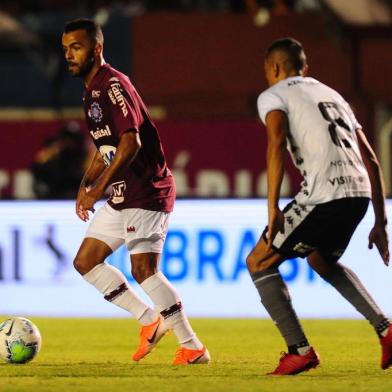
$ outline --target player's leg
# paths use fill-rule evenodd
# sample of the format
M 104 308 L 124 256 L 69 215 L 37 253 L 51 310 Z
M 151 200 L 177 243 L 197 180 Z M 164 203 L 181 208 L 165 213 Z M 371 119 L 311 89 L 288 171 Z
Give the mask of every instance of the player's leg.
M 135 279 L 151 299 L 155 305 L 157 313 L 159 312 L 166 328 L 162 328 L 163 334 L 168 329 L 172 329 L 176 336 L 182 348 L 182 355 L 185 353 L 186 359 L 193 363 L 205 363 L 210 359 L 207 351 L 194 332 L 183 309 L 181 300 L 176 290 L 163 274 L 158 268 L 160 253 L 145 253 L 131 254 L 132 272 Z M 158 320 L 156 325 L 152 326 L 151 331 L 145 331 L 146 336 L 156 334 L 155 339 L 150 338 L 150 342 L 146 342 L 141 336 L 140 350 L 134 355 L 133 360 L 139 360 L 150 352 L 162 335 Z M 133 252 L 137 251 L 141 246 L 140 242 Z M 154 244 L 149 244 L 145 242 L 145 246 L 150 246 Z
M 195 363 L 207 363 L 210 359 L 209 354 L 194 332 L 183 309 L 181 300 L 176 290 L 164 275 L 158 269 L 159 260 L 161 255 L 168 226 L 169 213 L 136 209 L 125 214 L 128 222 L 127 226 L 136 229 L 129 232 L 127 238 L 127 244 L 131 255 L 132 273 L 135 279 L 151 299 L 161 316 L 150 328 L 143 328 L 141 332 L 141 339 L 139 348 L 132 359 L 139 360 L 149 353 L 155 346 L 157 342 L 167 329 L 172 329 L 178 339 L 181 346 L 178 352 L 176 363 L 186 364 Z M 147 339 L 150 334 L 151 338 Z
M 381 368 L 385 369 L 392 365 L 392 327 L 387 317 L 378 306 L 372 297 L 363 285 L 359 278 L 352 270 L 340 263 L 332 256 L 321 255 L 317 250 L 308 256 L 308 261 L 311 267 L 324 279 L 328 282 L 369 321 L 374 328 L 379 337 L 382 348 Z
M 292 304 L 288 289 L 277 267 L 286 259 L 272 249 L 267 249 L 267 244 L 265 240 L 262 236 L 247 258 L 247 264 L 251 277 L 260 296 L 263 305 L 278 328 L 288 347 L 288 354 L 283 355 L 278 366 L 272 374 L 276 375 L 295 374 L 316 367 L 319 363 L 318 355 L 309 344 Z
M 372 297 L 367 291 L 357 276 L 352 270 L 338 262 L 339 257 L 343 254 L 356 228 L 366 213 L 369 202 L 368 198 L 347 198 L 328 203 L 322 207 L 324 216 L 330 217 L 329 221 L 318 225 L 324 228 L 322 231 L 321 241 L 317 249 L 308 255 L 308 262 L 316 272 L 332 285 L 345 298 L 372 324 L 380 338 L 383 351 L 381 367 L 384 369 L 392 365 L 392 328 L 387 318 L 377 305 Z
M 103 294 L 106 300 L 132 313 L 141 324 L 148 324 L 157 318 L 154 311 L 146 305 L 130 287 L 124 275 L 116 268 L 104 262 L 106 258 L 124 242 L 123 238 L 120 238 L 116 228 L 117 224 L 115 211 L 106 205 L 97 211 L 87 231 L 86 236 L 81 245 L 74 261 L 74 267 L 83 277 L 87 281 Z M 122 223 L 120 233 L 124 232 L 122 231 Z

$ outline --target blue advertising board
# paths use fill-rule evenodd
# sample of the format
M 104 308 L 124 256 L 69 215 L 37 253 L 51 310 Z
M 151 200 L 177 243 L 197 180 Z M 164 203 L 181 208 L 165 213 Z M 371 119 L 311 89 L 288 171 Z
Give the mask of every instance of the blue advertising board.
M 267 208 L 265 200 L 179 200 L 171 217 L 167 239 L 161 261 L 161 269 L 172 282 L 182 297 L 186 312 L 192 316 L 221 317 L 268 317 L 246 270 L 245 258 L 259 237 L 267 221 Z M 73 202 L 0 202 L 0 314 L 11 315 L 126 317 L 127 313 L 109 303 L 73 269 L 72 260 L 83 238 L 87 225 L 75 216 Z M 285 262 L 280 268 L 286 281 L 299 316 L 309 318 L 347 318 L 360 317 L 354 308 L 312 270 L 304 259 L 292 259 Z M 356 272 L 375 299 L 387 314 L 392 314 L 392 304 L 389 300 L 389 290 L 392 280 L 392 272 L 384 265 L 376 250 L 368 250 L 367 237 L 374 220 L 372 208 L 368 212 L 355 233 L 342 261 Z M 129 258 L 126 248 L 122 247 L 106 260 L 121 270 L 138 293 L 149 301 L 131 276 Z M 388 202 L 388 215 L 392 216 L 392 203 Z

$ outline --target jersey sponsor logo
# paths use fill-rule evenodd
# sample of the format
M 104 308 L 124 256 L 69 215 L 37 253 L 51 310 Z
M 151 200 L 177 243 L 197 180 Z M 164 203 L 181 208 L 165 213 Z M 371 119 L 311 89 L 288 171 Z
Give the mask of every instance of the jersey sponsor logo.
M 328 182 L 332 184 L 330 185 L 338 185 L 351 184 L 354 180 L 355 179 L 351 176 L 338 176 L 340 177 L 336 177 L 328 179 Z
M 106 166 L 109 166 L 114 157 L 114 156 L 116 152 L 116 147 L 109 145 L 103 145 L 99 147 L 99 151 Z
M 108 95 L 113 105 L 116 105 L 117 103 L 116 98 L 114 96 L 113 92 L 110 90 L 108 90 Z
M 337 177 L 336 177 L 328 179 L 328 182 L 333 186 L 338 186 L 346 184 L 351 184 L 355 182 L 363 183 L 364 181 L 364 177 L 362 176 L 355 177 L 351 176 L 339 176 Z
M 93 102 L 91 105 L 89 110 L 88 111 L 88 115 L 94 122 L 98 123 L 102 120 L 103 116 L 102 110 L 100 106 L 97 102 Z
M 335 160 L 330 162 L 330 166 L 338 167 L 349 166 L 354 166 L 354 162 L 351 160 Z
M 101 91 L 97 90 L 92 90 L 92 98 L 99 98 L 101 93 Z
M 115 82 L 110 85 L 110 90 L 108 90 L 108 95 L 111 101 L 114 105 L 118 104 L 121 109 L 122 113 L 125 118 L 128 114 L 128 108 L 127 110 L 125 99 L 122 93 L 122 88 L 120 84 L 121 83 Z
M 105 128 L 100 129 L 98 127 L 96 131 L 90 131 L 90 133 L 92 136 L 94 140 L 96 140 L 102 137 L 109 136 L 111 135 L 111 131 L 109 126 L 107 125 L 106 124 Z
M 115 204 L 119 204 L 123 202 L 124 202 L 124 194 L 126 187 L 125 181 L 121 181 L 112 184 L 112 196 L 111 201 Z

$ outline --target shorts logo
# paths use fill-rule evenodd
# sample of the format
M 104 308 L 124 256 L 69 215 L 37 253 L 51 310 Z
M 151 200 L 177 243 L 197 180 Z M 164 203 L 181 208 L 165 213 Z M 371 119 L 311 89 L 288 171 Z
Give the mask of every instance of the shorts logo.
M 137 231 L 135 230 L 137 229 L 133 226 L 128 226 L 126 229 L 126 230 L 128 233 L 133 232 Z
M 102 120 L 103 116 L 102 110 L 98 103 L 97 102 L 93 102 L 89 110 L 88 111 L 88 115 L 91 119 L 97 123 L 98 123 Z
M 339 249 L 335 250 L 333 253 L 332 251 L 332 255 L 339 258 L 340 257 L 341 257 L 344 252 L 344 249 Z
M 308 245 L 301 242 L 298 242 L 293 248 L 293 250 L 299 253 L 304 254 L 305 254 L 317 248 L 313 247 L 315 246 Z

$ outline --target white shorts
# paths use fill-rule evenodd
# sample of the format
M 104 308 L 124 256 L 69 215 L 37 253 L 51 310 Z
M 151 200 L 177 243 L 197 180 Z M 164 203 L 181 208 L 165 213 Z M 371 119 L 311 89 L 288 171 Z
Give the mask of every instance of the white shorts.
M 106 202 L 95 214 L 87 230 L 85 237 L 94 238 L 103 241 L 114 251 L 124 244 L 126 244 L 130 254 L 149 253 L 162 253 L 162 251 L 168 228 L 169 212 L 153 211 L 136 208 L 117 210 L 114 209 Z

